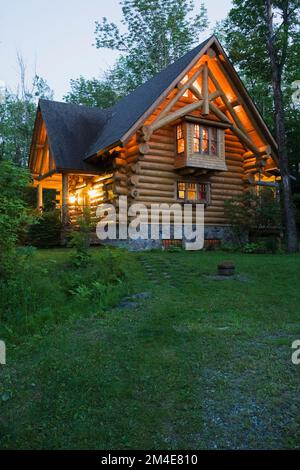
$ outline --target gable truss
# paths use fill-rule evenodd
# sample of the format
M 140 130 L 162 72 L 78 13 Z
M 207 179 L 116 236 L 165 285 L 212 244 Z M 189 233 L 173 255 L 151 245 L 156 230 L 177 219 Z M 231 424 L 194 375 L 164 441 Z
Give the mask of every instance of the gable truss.
M 208 116 L 211 112 L 234 133 L 240 140 L 245 148 L 245 152 L 250 153 L 259 161 L 269 160 L 271 157 L 271 147 L 268 145 L 257 145 L 250 134 L 250 131 L 246 129 L 235 108 L 242 107 L 244 113 L 247 113 L 244 102 L 242 100 L 239 93 L 226 72 L 220 58 L 211 47 L 201 60 L 196 71 L 192 70 L 192 75 L 185 80 L 184 84 L 182 81 L 177 84 L 175 93 L 152 123 L 148 125 L 144 125 L 139 133 L 142 153 L 145 153 L 145 143 L 148 142 L 153 132 L 169 124 L 198 109 L 202 111 L 202 116 Z M 233 101 L 229 99 L 223 85 L 219 81 L 210 65 L 217 66 L 225 78 L 236 97 Z M 173 108 L 176 104 L 187 92 L 191 93 L 196 101 L 186 105 L 178 110 L 171 112 Z M 251 132 L 258 132 L 258 129 L 251 119 Z

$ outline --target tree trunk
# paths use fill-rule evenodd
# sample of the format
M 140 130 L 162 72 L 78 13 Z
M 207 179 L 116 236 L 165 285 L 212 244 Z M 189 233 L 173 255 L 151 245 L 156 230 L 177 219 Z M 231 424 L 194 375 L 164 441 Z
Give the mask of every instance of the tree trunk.
M 266 18 L 268 30 L 267 46 L 269 51 L 272 73 L 272 83 L 274 98 L 276 132 L 276 136 L 278 147 L 279 163 L 283 187 L 284 216 L 287 238 L 287 248 L 289 253 L 293 253 L 298 250 L 297 229 L 296 225 L 295 212 L 293 201 L 289 168 L 286 135 L 283 96 L 281 83 L 283 64 L 279 62 L 279 59 L 275 49 L 274 38 L 272 0 L 266 0 Z

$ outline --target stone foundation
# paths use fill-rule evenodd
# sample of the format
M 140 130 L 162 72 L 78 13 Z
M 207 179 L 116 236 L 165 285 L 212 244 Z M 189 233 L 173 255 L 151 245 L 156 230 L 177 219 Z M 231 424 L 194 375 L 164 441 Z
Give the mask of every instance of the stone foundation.
M 98 244 L 123 248 L 129 249 L 127 250 L 132 251 L 144 251 L 163 248 L 163 241 L 161 238 L 157 240 L 148 239 L 146 240 L 130 240 L 132 239 L 124 240 L 110 240 L 100 241 L 94 233 L 92 239 L 92 244 Z M 226 225 L 220 226 L 222 225 L 214 226 L 210 225 L 205 227 L 205 240 L 214 240 L 223 241 L 229 243 L 234 243 L 235 239 L 233 231 L 231 226 Z M 173 231 L 171 226 L 171 234 L 170 239 L 172 240 L 173 237 L 172 234 Z M 185 245 L 185 241 L 183 238 L 182 242 L 183 248 Z M 247 241 L 247 236 L 245 236 L 245 241 Z M 160 232 L 160 238 L 161 236 L 161 230 Z

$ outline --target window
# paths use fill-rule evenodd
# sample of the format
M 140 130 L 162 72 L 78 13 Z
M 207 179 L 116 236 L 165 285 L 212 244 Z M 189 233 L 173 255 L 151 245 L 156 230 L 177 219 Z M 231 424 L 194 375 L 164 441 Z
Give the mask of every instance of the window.
M 201 126 L 198 124 L 194 124 L 193 143 L 193 149 L 194 153 L 199 153 L 205 155 L 212 155 L 216 156 L 218 153 L 218 137 L 217 128 L 211 127 Z
M 200 148 L 201 143 L 200 138 L 200 125 L 195 124 L 194 127 L 194 152 L 196 153 L 200 153 Z
M 184 153 L 185 147 L 184 133 L 183 124 L 180 124 L 176 126 L 176 132 L 177 154 L 181 154 Z
M 265 204 L 269 202 L 275 201 L 279 202 L 280 200 L 280 192 L 278 183 L 266 183 L 258 182 L 256 188 L 256 193 Z
M 202 183 L 183 181 L 177 181 L 177 196 L 178 200 L 186 202 L 201 202 L 205 204 L 209 204 L 210 194 L 210 185 L 207 183 Z
M 114 195 L 113 184 L 111 183 L 109 183 L 105 185 L 106 196 L 106 200 L 109 201 L 113 199 L 114 199 Z

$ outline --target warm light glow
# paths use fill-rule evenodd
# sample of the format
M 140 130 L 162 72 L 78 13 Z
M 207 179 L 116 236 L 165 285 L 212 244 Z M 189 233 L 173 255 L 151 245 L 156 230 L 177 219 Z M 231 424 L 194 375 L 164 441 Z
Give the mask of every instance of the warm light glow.
M 69 203 L 74 204 L 76 201 L 76 196 L 74 195 L 69 195 Z
M 197 79 L 193 84 L 195 88 L 199 91 L 200 95 L 202 92 L 202 88 Z
M 90 189 L 88 192 L 90 198 L 92 198 L 96 196 L 97 195 L 97 191 L 94 189 Z

